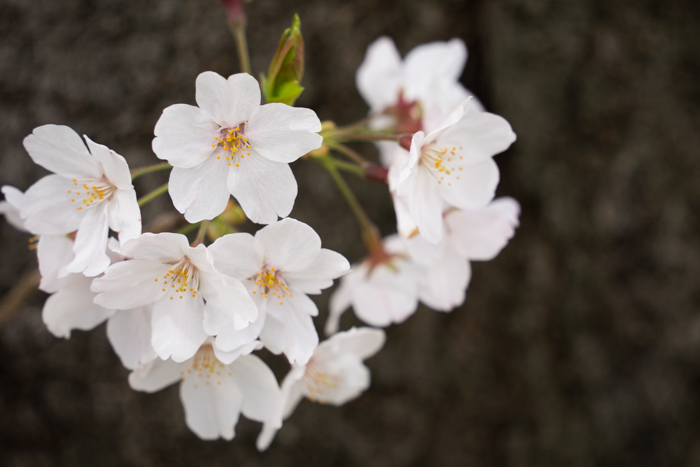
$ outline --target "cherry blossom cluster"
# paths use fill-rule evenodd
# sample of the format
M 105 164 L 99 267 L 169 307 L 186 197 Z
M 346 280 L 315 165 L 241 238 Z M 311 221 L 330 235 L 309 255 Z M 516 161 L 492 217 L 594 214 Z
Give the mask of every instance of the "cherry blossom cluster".
M 42 311 L 43 322 L 54 336 L 68 338 L 73 330 L 91 330 L 106 321 L 107 338 L 129 373 L 128 382 L 133 389 L 152 393 L 178 382 L 187 426 L 202 439 L 233 439 L 240 414 L 264 424 L 256 446 L 264 451 L 302 398 L 340 406 L 357 397 L 370 386 L 370 372 L 363 362 L 381 349 L 386 337 L 381 327 L 405 321 L 421 303 L 443 313 L 462 305 L 471 276 L 470 262 L 492 260 L 511 238 L 518 223 L 519 204 L 511 198 L 493 199 L 500 174 L 492 157 L 508 148 L 516 138 L 506 120 L 489 112 L 458 82 L 467 58 L 465 43 L 457 39 L 418 46 L 402 60 L 392 40 L 382 37 L 371 45 L 357 73 L 357 87 L 371 109 L 364 123 L 343 128 L 321 122 L 313 110 L 295 107 L 287 94 L 275 100 L 272 71 L 262 86 L 268 104 L 262 103 L 261 84 L 247 72 L 225 78 L 214 72 L 202 72 L 195 81 L 196 106 L 177 104 L 165 109 L 155 126 L 152 147 L 162 169 L 171 169 L 167 189 L 175 209 L 199 231 L 194 239 L 181 232 L 143 233 L 140 206 L 154 198 L 151 194 L 138 198 L 131 180 L 148 170 L 130 170 L 124 157 L 63 125 L 43 125 L 26 137 L 23 145 L 34 162 L 51 172 L 25 191 L 4 185 L 0 211 L 13 226 L 34 236 L 43 291 L 49 294 Z M 368 257 L 353 266 L 339 253 L 323 248 L 321 239 L 311 226 L 288 217 L 297 197 L 298 185 L 289 164 L 300 159 L 319 162 L 327 168 L 357 215 Z M 382 239 L 340 177 L 338 169 L 385 181 L 395 208 L 398 233 Z M 332 295 L 322 343 L 313 320 L 320 312 L 309 295 L 318 295 L 343 277 Z M 383 169 L 360 158 L 343 143 L 367 140 L 376 141 Z M 229 213 L 238 207 L 249 221 L 260 225 L 255 234 L 239 232 Z M 283 354 L 291 368 L 281 384 L 264 359 L 272 358 Z M 342 314 L 351 306 L 360 320 L 371 326 L 339 331 Z M 279 63 L 289 63 L 290 48 L 283 35 Z M 350 163 L 334 157 L 336 151 L 351 158 Z M 224 231 L 211 228 L 217 222 L 225 224 Z

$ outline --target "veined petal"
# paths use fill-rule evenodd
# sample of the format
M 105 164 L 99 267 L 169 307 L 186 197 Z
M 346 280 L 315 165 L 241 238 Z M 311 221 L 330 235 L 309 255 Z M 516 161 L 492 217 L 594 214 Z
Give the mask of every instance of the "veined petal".
M 103 145 L 94 142 L 86 136 L 83 136 L 91 153 L 100 165 L 101 171 L 111 184 L 122 190 L 133 189 L 131 181 L 131 177 L 128 165 L 125 159 L 120 155 Z
M 294 287 L 307 294 L 319 294 L 324 289 L 328 288 L 333 284 L 333 280 L 345 274 L 350 271 L 350 265 L 346 258 L 334 251 L 322 248 L 312 263 L 302 270 L 287 273 L 286 270 L 284 276 L 285 280 L 290 287 Z
M 442 220 L 443 202 L 439 190 L 437 181 L 429 174 L 427 169 L 418 168 L 414 177 L 408 195 L 402 199 L 406 204 L 409 210 L 410 218 L 417 226 L 421 234 L 431 243 L 437 243 L 441 241 L 443 237 L 443 225 Z
M 220 274 L 219 273 L 217 278 L 214 274 L 204 274 L 200 273 L 199 291 L 207 303 L 207 306 L 212 305 L 229 316 L 232 321 L 235 328 L 240 329 L 247 327 L 249 323 L 254 322 L 258 316 L 258 312 L 257 307 L 243 285 L 238 279 Z
M 464 170 L 459 172 L 459 180 L 455 177 L 450 177 L 450 183 L 441 183 L 438 188 L 440 195 L 445 201 L 454 206 L 461 209 L 472 209 L 484 207 L 493 199 L 500 177 L 498 166 L 492 158 L 488 158 L 480 162 L 473 164 L 464 166 Z
M 86 210 L 78 210 L 78 206 L 73 202 L 69 190 L 74 189 L 74 182 L 58 175 L 49 175 L 42 178 L 35 183 L 26 191 L 23 204 L 20 210 L 20 215 L 25 221 L 25 227 L 36 235 L 61 235 L 70 233 L 77 230 Z
M 403 68 L 400 55 L 392 39 L 383 35 L 374 41 L 368 48 L 364 60 L 358 68 L 356 75 L 356 83 L 358 90 L 365 101 L 373 111 L 381 110 L 397 102 L 401 88 Z
M 135 239 L 124 244 L 122 248 L 122 252 L 125 256 L 139 259 L 143 259 L 163 263 L 174 263 L 182 259 L 185 253 L 190 250 L 189 242 L 186 236 L 181 234 L 167 232 L 155 234 L 147 232 Z
M 370 371 L 361 361 L 351 358 L 345 359 L 332 361 L 315 370 L 320 376 L 310 376 L 310 384 L 302 386 L 302 390 L 307 396 L 325 404 L 340 406 L 356 398 L 370 386 Z M 315 378 L 319 378 L 318 382 Z
M 73 261 L 68 265 L 67 270 L 73 273 L 82 273 L 89 277 L 93 277 L 105 271 L 111 262 L 109 257 L 106 252 L 109 230 L 106 210 L 106 206 L 99 205 L 88 209 L 80 224 L 73 247 L 73 250 L 75 255 Z
M 107 336 L 114 350 L 120 358 L 123 365 L 129 369 L 134 369 L 158 357 L 151 344 L 151 334 L 152 306 L 145 306 L 129 310 L 120 311 L 110 318 L 107 324 Z
M 157 157 L 162 160 L 166 160 L 175 167 L 186 168 L 192 168 L 204 162 L 216 149 L 211 146 L 217 144 L 215 137 L 219 136 L 220 126 L 204 111 L 197 107 L 184 104 L 175 104 L 166 108 L 156 124 L 154 131 L 155 137 L 152 143 L 152 148 Z
M 394 323 L 400 323 L 404 321 L 416 311 L 418 303 L 417 293 L 416 289 L 417 285 L 412 276 L 401 271 L 402 266 L 397 266 L 393 269 L 383 266 L 378 266 L 371 272 L 371 276 L 366 281 L 362 282 L 354 289 L 352 297 L 353 308 L 358 318 L 364 322 L 373 326 L 384 327 Z
M 464 157 L 464 163 L 474 163 L 482 161 L 504 151 L 516 140 L 516 136 L 508 122 L 500 116 L 486 112 L 470 112 L 463 115 L 463 117 L 440 136 L 440 142 L 450 146 L 462 146 L 463 150 L 459 153 Z
M 303 108 L 297 108 L 279 103 L 271 103 L 259 107 L 251 116 L 246 127 L 245 134 L 256 154 L 272 161 L 284 163 L 291 163 L 307 153 L 321 146 L 323 139 L 317 132 L 321 131 L 321 123 L 314 110 Z
M 321 250 L 321 240 L 317 233 L 308 225 L 294 219 L 288 218 L 266 226 L 255 234 L 255 242 L 260 244 L 265 254 L 265 263 L 285 273 L 303 271 L 312 265 Z
M 360 360 L 364 360 L 376 354 L 383 346 L 386 340 L 386 334 L 382 329 L 378 329 L 366 327 L 356 328 L 354 327 L 349 330 L 335 334 L 325 341 L 321 343 L 314 354 L 314 360 L 319 359 L 326 360 L 336 358 L 347 358 L 352 357 Z
M 455 38 L 447 42 L 433 42 L 417 46 L 406 55 L 404 63 L 406 90 L 407 100 L 422 99 L 430 92 L 430 83 L 436 78 L 453 82 L 458 81 L 463 71 L 467 58 L 467 50 L 463 40 Z
M 24 146 L 34 162 L 50 171 L 67 178 L 81 178 L 88 177 L 94 179 L 102 178 L 103 173 L 97 161 L 89 152 L 78 134 L 69 127 L 61 125 L 44 125 L 34 129 L 32 133 L 24 139 Z
M 152 336 L 151 343 L 158 356 L 163 359 L 171 358 L 177 362 L 183 362 L 193 357 L 207 338 L 203 328 L 203 313 L 204 303 L 200 297 L 193 297 L 188 294 L 183 294 L 182 298 L 166 299 L 155 302 L 153 306 L 152 327 Z
M 233 167 L 229 170 L 227 182 L 229 192 L 236 198 L 247 216 L 251 221 L 261 224 L 269 224 L 275 222 L 278 217 L 286 217 L 291 212 L 298 190 L 296 181 L 288 164 L 275 162 L 254 155 L 245 160 L 239 167 Z
M 94 279 L 91 287 L 92 291 L 99 294 L 95 297 L 95 303 L 110 309 L 126 310 L 150 304 L 155 302 L 165 296 L 166 292 L 163 292 L 159 281 L 168 271 L 168 266 L 154 261 L 135 259 L 112 264 L 102 277 Z
M 60 286 L 61 279 L 68 274 L 67 267 L 73 259 L 73 242 L 68 236 L 62 235 L 41 235 L 37 243 L 37 255 L 39 263 L 39 269 L 41 276 L 41 281 L 39 287 L 44 292 L 51 293 L 56 292 Z
M 172 384 L 181 379 L 181 375 L 184 365 L 170 360 L 162 360 L 157 358 L 149 362 L 138 367 L 131 372 L 128 379 L 130 385 L 133 389 L 150 393 L 158 391 Z
M 214 121 L 222 127 L 233 127 L 250 119 L 253 112 L 261 103 L 261 94 L 258 82 L 251 75 L 244 73 L 232 75 L 227 80 L 213 72 L 203 72 L 196 79 L 196 99 L 198 106 L 212 117 Z
M 247 233 L 235 233 L 225 235 L 219 238 L 211 245 L 208 248 L 214 258 L 216 269 L 223 273 L 240 280 L 248 279 L 261 270 L 264 265 L 263 258 L 259 255 L 254 246 L 254 237 Z
M 255 350 L 260 350 L 263 348 L 263 344 L 259 340 L 255 340 L 246 343 L 238 347 L 231 351 L 226 352 L 214 345 L 213 348 L 216 358 L 222 363 L 228 365 L 242 356 L 248 355 Z
M 278 423 L 281 427 L 282 397 L 279 385 L 272 371 L 261 359 L 254 355 L 247 355 L 239 358 L 228 366 L 233 373 L 233 379 L 243 395 L 242 413 L 248 418 L 256 421 Z
M 318 336 L 311 317 L 318 315 L 318 310 L 315 304 L 304 294 L 290 289 L 291 293 L 280 302 L 271 301 L 268 305 L 266 321 L 260 336 L 261 340 L 269 350 L 275 353 L 283 352 L 291 363 L 304 364 L 308 361 L 318 344 Z
M 107 205 L 107 214 L 109 226 L 113 231 L 118 232 L 119 236 L 119 240 L 122 245 L 127 241 L 136 238 L 141 235 L 141 215 L 135 191 L 133 188 L 129 190 L 116 190 L 111 199 Z
M 223 212 L 228 202 L 229 194 L 227 187 L 227 172 L 228 166 L 224 160 L 211 156 L 196 167 L 190 168 L 173 168 L 170 175 L 168 190 L 174 205 L 177 210 L 185 215 L 188 222 L 195 223 L 207 219 L 212 219 Z
M 71 274 L 64 279 L 58 292 L 47 298 L 42 313 L 42 319 L 51 333 L 58 337 L 69 338 L 72 329 L 91 330 L 113 315 L 116 311 L 107 309 L 93 303 L 94 294 L 90 290 L 91 279 L 80 274 Z

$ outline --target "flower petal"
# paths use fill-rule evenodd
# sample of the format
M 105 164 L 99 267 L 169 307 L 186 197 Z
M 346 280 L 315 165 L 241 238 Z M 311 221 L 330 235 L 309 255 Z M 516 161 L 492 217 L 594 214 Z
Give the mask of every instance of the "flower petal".
M 123 365 L 129 369 L 134 369 L 156 358 L 157 355 L 151 344 L 151 334 L 152 306 L 145 306 L 129 310 L 120 311 L 110 318 L 107 324 L 107 336 L 114 350 L 120 358 Z
M 472 209 L 484 207 L 493 199 L 500 177 L 498 166 L 492 158 L 488 158 L 480 162 L 473 164 L 464 166 L 464 170 L 459 172 L 459 180 L 455 177 L 450 178 L 450 183 L 443 183 L 438 186 L 439 194 L 445 201 L 454 206 L 461 209 Z
M 304 364 L 309 360 L 318 344 L 318 336 L 311 317 L 318 315 L 318 310 L 315 304 L 304 294 L 290 289 L 291 293 L 280 302 L 269 299 L 265 324 L 259 338 L 271 352 L 278 353 L 283 352 L 290 362 L 294 364 Z
M 360 283 L 354 290 L 352 298 L 353 308 L 357 317 L 364 322 L 373 326 L 384 327 L 394 323 L 400 323 L 404 321 L 416 311 L 418 303 L 418 299 L 416 295 L 416 282 L 412 275 L 401 270 L 407 266 L 395 264 L 392 269 L 385 266 L 378 266 L 371 273 L 367 281 Z
M 184 214 L 189 223 L 195 223 L 207 219 L 212 219 L 222 213 L 226 207 L 230 196 L 227 186 L 227 170 L 228 166 L 224 160 L 211 156 L 199 165 L 191 168 L 173 168 L 170 175 L 168 190 L 175 207 L 179 212 Z
M 166 160 L 173 166 L 183 168 L 192 168 L 204 162 L 216 149 L 212 146 L 217 144 L 216 138 L 220 132 L 220 127 L 208 114 L 198 107 L 184 104 L 175 104 L 166 108 L 156 124 L 154 131 L 155 137 L 152 143 L 152 148 L 157 157 L 162 160 Z
M 181 373 L 183 369 L 183 364 L 175 362 L 171 360 L 162 360 L 158 358 L 138 367 L 131 372 L 128 379 L 131 387 L 136 390 L 152 393 L 160 390 L 172 384 L 181 379 Z
M 466 289 L 471 277 L 471 269 L 468 261 L 449 252 L 427 268 L 423 277 L 418 283 L 418 289 L 419 299 L 429 307 L 437 311 L 447 312 L 463 304 L 466 297 Z
M 256 306 L 243 284 L 237 279 L 219 274 L 202 274 L 200 270 L 199 292 L 206 301 L 208 306 L 212 305 L 222 312 L 228 315 L 232 321 L 235 329 L 243 329 L 258 318 L 258 311 Z
M 110 309 L 126 310 L 150 304 L 165 296 L 159 282 L 153 279 L 159 279 L 168 272 L 168 266 L 158 262 L 137 259 L 129 260 L 113 264 L 106 270 L 104 276 L 94 279 L 91 287 L 92 291 L 99 294 L 95 297 L 95 303 Z
M 9 223 L 15 228 L 20 231 L 27 232 L 26 228 L 24 226 L 24 222 L 20 216 L 19 211 L 23 203 L 24 195 L 20 190 L 12 186 L 4 185 L 1 190 L 5 197 L 5 201 L 0 201 L 0 214 L 4 215 Z
M 34 129 L 32 133 L 24 139 L 24 146 L 34 162 L 50 171 L 67 178 L 85 178 L 100 179 L 103 174 L 98 162 L 88 151 L 80 136 L 69 127 L 61 125 L 44 125 Z
M 49 175 L 42 178 L 35 183 L 26 191 L 23 204 L 20 211 L 20 215 L 25 221 L 25 227 L 36 235 L 61 235 L 70 233 L 76 230 L 87 210 L 78 210 L 69 193 L 74 187 L 74 182 L 58 175 Z
M 87 213 L 83 218 L 79 227 L 73 246 L 73 250 L 75 255 L 73 261 L 68 265 L 67 270 L 73 273 L 82 273 L 89 277 L 93 277 L 105 271 L 111 262 L 109 257 L 106 252 L 108 239 L 108 231 L 109 231 L 107 219 L 106 206 L 102 205 L 98 205 L 87 209 Z
M 381 110 L 396 103 L 401 89 L 403 68 L 400 55 L 392 39 L 383 35 L 374 41 L 368 48 L 364 60 L 358 68 L 356 75 L 356 83 L 358 90 L 371 109 L 375 111 Z
M 190 249 L 189 241 L 185 235 L 170 232 L 166 232 L 155 234 L 147 232 L 135 239 L 124 244 L 122 248 L 122 252 L 125 256 L 134 258 L 160 262 L 161 263 L 175 263 L 181 260 Z
M 378 329 L 366 327 L 354 328 L 336 334 L 320 344 L 314 355 L 314 359 L 320 358 L 325 359 L 336 357 L 346 358 L 346 356 L 351 356 L 360 360 L 364 360 L 376 354 L 383 346 L 386 340 L 386 334 L 382 329 Z
M 73 242 L 68 236 L 62 235 L 41 235 L 37 243 L 37 255 L 39 263 L 39 270 L 41 274 L 41 281 L 39 287 L 43 292 L 52 293 L 57 291 L 63 278 L 68 275 L 67 266 L 73 259 Z
M 286 163 L 291 163 L 307 153 L 321 146 L 323 139 L 317 132 L 321 131 L 321 123 L 315 112 L 310 109 L 293 107 L 279 103 L 271 103 L 259 107 L 252 115 L 246 126 L 245 135 L 248 139 L 252 149 L 259 155 L 271 161 Z
M 463 147 L 461 154 L 464 158 L 465 163 L 474 163 L 482 161 L 504 151 L 516 140 L 516 136 L 508 122 L 500 116 L 486 112 L 468 112 L 463 115 L 459 122 L 452 126 L 440 136 L 440 142 L 446 145 Z
M 258 82 L 251 75 L 244 73 L 232 75 L 227 80 L 213 72 L 203 72 L 196 78 L 196 100 L 199 107 L 210 115 L 221 127 L 230 128 L 248 120 L 255 109 L 261 104 L 261 94 Z
M 463 71 L 467 58 L 467 50 L 463 40 L 455 38 L 447 42 L 433 42 L 420 45 L 411 50 L 404 59 L 404 73 L 406 85 L 406 97 L 410 100 L 423 99 L 431 91 L 430 84 L 436 79 L 452 82 L 458 81 Z
M 86 136 L 83 136 L 91 153 L 100 165 L 101 171 L 110 183 L 120 189 L 124 190 L 133 188 L 131 181 L 131 177 L 128 165 L 125 158 L 103 145 L 94 142 Z
M 264 265 L 263 258 L 259 255 L 254 246 L 254 237 L 247 233 L 232 233 L 219 238 L 211 245 L 208 248 L 214 258 L 216 269 L 223 273 L 240 280 L 244 280 L 251 277 L 261 270 Z
M 285 273 L 303 271 L 313 264 L 321 250 L 321 239 L 314 229 L 306 224 L 291 218 L 286 218 L 267 226 L 255 233 L 255 243 L 259 245 L 265 256 L 264 260 L 267 265 Z
M 266 364 L 258 357 L 254 355 L 246 355 L 239 358 L 229 365 L 235 381 L 243 396 L 242 412 L 249 419 L 261 422 L 271 422 L 281 425 L 282 397 L 281 391 L 274 374 Z
M 141 235 L 142 224 L 141 223 L 141 214 L 136 195 L 135 190 L 131 189 L 129 190 L 117 190 L 112 197 L 107 207 L 108 224 L 111 229 L 119 234 L 119 240 L 122 245 L 127 241 L 136 238 Z
M 333 284 L 333 280 L 347 273 L 350 269 L 350 265 L 346 258 L 339 253 L 326 249 L 321 249 L 312 263 L 308 265 L 304 269 L 290 272 L 284 272 L 284 279 L 290 287 L 296 288 L 307 294 L 319 294 L 324 289 L 328 288 Z
M 427 169 L 421 169 L 419 168 L 413 177 L 408 195 L 402 198 L 409 210 L 410 219 L 415 223 L 421 233 L 430 243 L 437 243 L 441 241 L 443 236 L 443 223 L 442 221 L 443 201 L 438 190 L 439 185 L 434 178 L 432 178 Z
M 204 304 L 202 299 L 185 293 L 182 298 L 164 299 L 155 302 L 153 306 L 152 327 L 152 336 L 151 343 L 158 356 L 163 359 L 171 358 L 177 362 L 183 362 L 193 357 L 207 338 L 203 328 L 203 312 Z

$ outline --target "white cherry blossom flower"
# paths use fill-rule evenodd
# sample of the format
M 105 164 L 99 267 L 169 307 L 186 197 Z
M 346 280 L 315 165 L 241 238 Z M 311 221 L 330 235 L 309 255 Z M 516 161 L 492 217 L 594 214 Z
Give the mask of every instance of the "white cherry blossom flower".
M 461 209 L 471 209 L 483 207 L 492 200 L 499 180 L 499 170 L 493 159 L 494 155 L 507 149 L 515 139 L 515 135 L 507 121 L 496 115 L 484 112 L 476 113 L 465 113 L 468 100 L 454 111 L 430 133 L 418 132 L 413 135 L 409 151 L 399 148 L 388 174 L 390 188 L 404 205 L 412 222 L 416 225 L 420 233 L 431 243 L 439 243 L 443 237 L 442 213 L 448 205 Z
M 249 219 L 256 223 L 269 224 L 290 213 L 297 194 L 297 183 L 288 164 L 322 145 L 322 137 L 317 134 L 321 129 L 321 122 L 312 110 L 292 107 L 277 102 L 260 106 L 261 95 L 258 83 L 252 76 L 244 73 L 233 75 L 226 79 L 214 72 L 203 72 L 196 79 L 196 99 L 198 107 L 182 104 L 173 105 L 165 109 L 155 128 L 153 149 L 157 156 L 175 166 L 170 175 L 169 192 L 175 206 L 191 223 L 213 218 L 223 212 L 231 194 L 236 198 Z
M 231 234 L 220 238 L 209 247 L 215 257 L 215 265 L 220 271 L 243 281 L 258 307 L 261 317 L 246 330 L 236 331 L 226 319 L 207 313 L 207 331 L 212 335 L 217 334 L 216 345 L 223 350 L 230 351 L 259 336 L 264 345 L 275 354 L 284 353 L 291 363 L 307 363 L 318 343 L 318 336 L 312 320 L 318 313 L 317 307 L 307 294 L 318 294 L 324 289 L 331 286 L 334 279 L 349 271 L 349 263 L 342 255 L 321 247 L 321 239 L 311 227 L 296 220 L 287 218 L 267 226 L 257 232 L 254 236 L 244 233 Z
M 45 125 L 35 129 L 24 141 L 25 148 L 34 162 L 55 173 L 42 178 L 26 191 L 20 213 L 26 229 L 38 235 L 65 235 L 77 230 L 73 251 L 76 255 L 67 270 L 71 272 L 94 276 L 103 272 L 110 263 L 106 250 L 109 228 L 119 233 L 121 243 L 138 236 L 141 232 L 141 217 L 128 166 L 124 158 L 108 148 L 98 144 L 85 137 L 87 148 L 77 133 L 68 127 L 56 125 Z
M 287 419 L 293 412 L 301 400 L 305 397 L 314 402 L 340 406 L 356 398 L 370 386 L 370 370 L 363 364 L 364 360 L 373 356 L 383 347 L 385 340 L 384 330 L 362 327 L 335 334 L 320 344 L 306 365 L 294 365 L 282 383 L 282 418 Z M 279 428 L 272 423 L 265 423 L 256 443 L 258 450 L 263 451 L 268 448 Z
M 24 194 L 18 189 L 8 185 L 4 185 L 1 190 L 5 197 L 5 201 L 0 201 L 0 214 L 4 215 L 7 221 L 16 229 L 22 232 L 29 232 L 24 225 L 24 221 L 21 217 L 19 211 L 23 200 Z
M 262 422 L 274 427 L 281 427 L 281 392 L 275 376 L 266 364 L 255 355 L 243 355 L 232 359 L 219 351 L 207 342 L 189 360 L 180 363 L 170 360 L 156 359 L 135 369 L 129 376 L 129 383 L 133 389 L 153 393 L 180 381 L 180 397 L 184 407 L 187 426 L 202 439 L 209 440 L 220 438 L 231 440 L 235 435 L 234 429 L 241 413 L 251 420 Z
M 98 294 L 94 302 L 110 309 L 127 310 L 153 304 L 151 344 L 160 358 L 182 362 L 192 357 L 207 338 L 203 325 L 204 314 L 211 306 L 228 316 L 236 329 L 242 329 L 257 318 L 257 308 L 239 280 L 220 273 L 214 268 L 211 254 L 204 245 L 190 246 L 185 235 L 169 233 L 154 234 L 146 233 L 124 245 L 122 251 L 125 256 L 131 259 L 114 264 L 107 269 L 104 276 L 93 280 L 92 290 Z

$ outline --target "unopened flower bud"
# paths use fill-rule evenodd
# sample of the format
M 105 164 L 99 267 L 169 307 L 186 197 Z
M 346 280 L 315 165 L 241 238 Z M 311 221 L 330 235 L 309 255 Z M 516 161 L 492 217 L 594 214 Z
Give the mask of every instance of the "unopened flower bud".
M 408 151 L 410 151 L 411 144 L 413 135 L 404 135 L 399 138 L 399 145 L 403 148 Z
M 387 168 L 372 164 L 370 164 L 364 167 L 364 175 L 366 179 L 376 181 L 382 183 L 387 183 L 388 170 Z
M 300 84 L 304 71 L 304 43 L 300 28 L 300 18 L 295 14 L 291 27 L 285 30 L 281 38 L 276 52 L 271 62 L 267 77 L 262 76 L 262 88 L 267 102 L 279 102 L 292 106 L 304 89 Z

